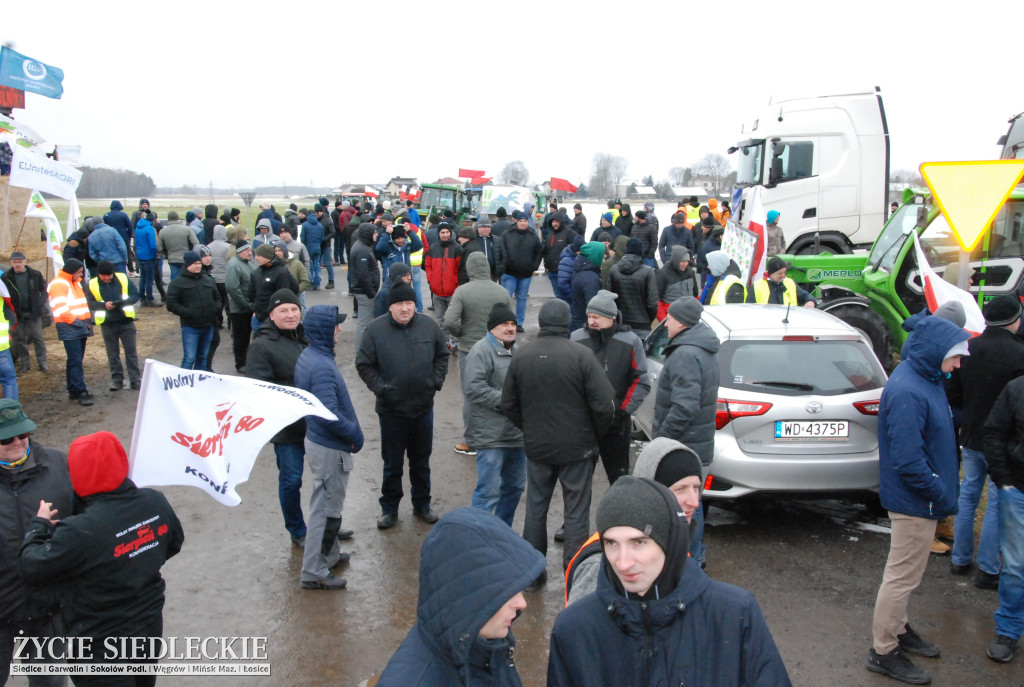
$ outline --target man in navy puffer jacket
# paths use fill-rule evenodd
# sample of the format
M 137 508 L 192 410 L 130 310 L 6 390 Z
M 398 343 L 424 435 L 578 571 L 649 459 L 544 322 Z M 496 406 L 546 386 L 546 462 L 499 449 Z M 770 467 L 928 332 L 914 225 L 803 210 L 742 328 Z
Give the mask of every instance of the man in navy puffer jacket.
M 352 537 L 352 531 L 341 531 L 342 511 L 350 473 L 353 468 L 352 455 L 362 448 L 364 438 L 343 378 L 335 363 L 335 347 L 342 323 L 346 317 L 334 305 L 317 305 L 308 309 L 304 322 L 305 333 L 309 343 L 297 360 L 294 373 L 295 386 L 315 395 L 338 418 L 333 421 L 311 416 L 307 418 L 304 445 L 306 462 L 314 481 L 308 519 L 300 584 L 302 588 L 334 590 L 346 588 L 346 579 L 331 574 L 331 569 L 349 560 L 349 554 L 340 552 L 338 540 Z
M 378 683 L 378 687 L 450 687 L 457 685 L 518 687 L 521 683 L 513 661 L 515 641 L 509 626 L 527 605 L 521 591 L 544 571 L 545 558 L 496 516 L 477 508 L 462 507 L 443 516 L 424 540 L 421 550 L 417 621 L 389 662 Z
M 957 512 L 959 469 L 953 420 L 942 382 L 959 364 L 960 357 L 968 354 L 968 333 L 948 320 L 923 312 L 908 319 L 903 326 L 911 332 L 901 351 L 902 360 L 883 389 L 878 417 L 880 499 L 889 514 L 891 522 L 890 551 L 876 601 L 872 628 L 873 642 L 867 664 L 868 669 L 912 684 L 926 684 L 931 677 L 903 654 L 910 653 L 932 657 L 939 657 L 939 647 L 920 638 L 906 621 L 909 596 L 917 588 L 925 572 L 938 520 Z

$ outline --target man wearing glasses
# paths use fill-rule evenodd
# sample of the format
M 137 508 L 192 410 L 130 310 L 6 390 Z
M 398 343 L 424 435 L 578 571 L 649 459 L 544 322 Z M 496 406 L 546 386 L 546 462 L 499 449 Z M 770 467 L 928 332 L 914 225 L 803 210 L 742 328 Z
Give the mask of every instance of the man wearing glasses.
M 65 636 L 65 629 L 60 617 L 61 595 L 56 586 L 34 588 L 30 593 L 18 569 L 19 550 L 27 527 L 32 523 L 41 501 L 51 501 L 62 517 L 72 515 L 73 493 L 65 454 L 29 439 L 36 426 L 25 414 L 19 402 L 12 399 L 0 399 L 0 519 L 6 531 L 0 554 L 0 685 L 7 681 L 14 648 L 14 637 L 22 636 L 42 639 Z M 63 676 L 29 677 L 29 685 L 66 685 L 68 680 Z

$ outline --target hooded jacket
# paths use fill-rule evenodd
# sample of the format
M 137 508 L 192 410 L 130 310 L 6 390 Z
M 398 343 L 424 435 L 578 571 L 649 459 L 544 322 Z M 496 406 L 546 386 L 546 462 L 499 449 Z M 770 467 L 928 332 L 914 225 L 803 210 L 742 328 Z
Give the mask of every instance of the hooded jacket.
M 392 657 L 377 683 L 379 687 L 451 687 L 455 685 L 516 687 L 521 684 L 514 662 L 515 639 L 512 632 L 502 639 L 483 639 L 478 635 L 485 624 L 506 602 L 525 588 L 544 570 L 544 557 L 497 517 L 479 509 L 462 507 L 443 516 L 424 540 L 421 548 L 417 621 Z
M 657 314 L 658 306 L 658 294 L 656 274 L 654 269 L 644 264 L 643 259 L 635 255 L 625 255 L 609 272 L 609 290 L 618 295 L 617 304 L 624 323 L 634 329 L 644 331 L 650 331 L 653 321 Z
M 204 207 L 204 217 L 202 221 L 204 230 L 204 234 L 202 238 L 202 242 L 207 245 L 213 241 L 213 231 L 215 227 L 220 225 L 217 206 L 213 204 L 209 204 Z
M 431 291 L 436 295 L 442 297 L 451 297 L 458 286 L 458 276 L 462 255 L 462 248 L 450 237 L 448 241 L 439 240 L 431 245 L 424 258 L 424 266 Z
M 248 377 L 285 386 L 295 386 L 294 376 L 298 359 L 308 343 L 305 334 L 304 325 L 300 323 L 295 330 L 280 330 L 269 317 L 261 324 L 247 350 L 245 373 Z M 271 440 L 271 443 L 303 443 L 306 430 L 306 420 L 302 418 L 280 430 Z
M 564 248 L 571 243 L 574 237 L 578 235 L 568 224 L 568 220 L 560 213 L 556 213 L 553 218 L 559 221 L 560 227 L 555 230 L 553 225 L 549 225 L 544 234 L 544 259 L 545 270 L 557 275 L 559 259 Z
M 583 327 L 586 322 L 586 308 L 588 303 L 597 293 L 601 289 L 600 264 L 592 259 L 597 246 L 603 251 L 605 244 L 598 242 L 591 242 L 583 246 L 574 264 L 574 271 L 571 283 L 572 297 L 570 303 L 571 312 L 572 316 L 570 330 L 574 331 Z
M 302 244 L 306 246 L 307 250 L 311 256 L 320 254 L 322 244 L 325 234 L 324 228 L 313 212 L 310 213 L 302 224 L 299 238 Z
M 408 230 L 404 244 L 400 248 L 392 239 L 392 235 L 385 232 L 381 233 L 375 246 L 375 250 L 381 267 L 383 281 L 388 282 L 390 278 L 390 268 L 393 263 L 402 262 L 411 268 L 411 254 L 423 250 L 424 246 L 416 231 Z
M 613 254 L 606 258 L 601 267 L 601 280 L 602 288 L 608 289 L 610 272 L 611 268 L 620 261 L 625 254 L 627 244 L 629 237 L 624 235 L 620 235 L 613 240 L 612 247 Z
M 373 237 L 377 227 L 373 224 L 365 222 L 360 224 L 356 234 L 357 239 L 350 248 L 349 263 L 351 278 L 351 293 L 364 295 L 372 301 L 380 288 L 381 277 L 374 246 Z
M 879 487 L 881 503 L 887 510 L 911 516 L 938 520 L 956 512 L 959 480 L 957 444 L 951 412 L 943 388 L 944 373 L 940 370 L 945 354 L 956 344 L 970 338 L 968 333 L 947 320 L 930 315 L 925 311 L 907 319 L 902 326 L 911 332 L 901 350 L 901 360 L 883 389 L 878 416 L 879 462 Z
M 496 253 L 499 261 L 496 269 L 499 276 L 508 275 L 517 279 L 531 278 L 538 267 L 543 256 L 543 249 L 535 230 L 528 228 L 521 231 L 515 225 L 499 237 L 503 248 Z
M 667 305 L 682 297 L 691 296 L 697 298 L 699 294 L 697 278 L 691 262 L 684 271 L 680 271 L 678 266 L 685 249 L 681 246 L 674 246 L 669 259 L 662 268 L 657 271 L 656 280 L 659 302 Z M 659 308 L 658 319 L 663 319 L 664 315 Z
M 224 284 L 226 280 L 226 268 L 228 252 L 231 247 L 227 240 L 227 226 L 220 225 L 214 229 L 214 239 L 209 245 L 211 256 L 211 275 L 217 283 Z
M 42 518 L 34 518 L 21 549 L 19 565 L 23 577 L 32 585 L 66 584 L 68 592 L 65 602 L 69 636 L 93 637 L 93 647 L 103 647 L 102 638 L 147 636 L 162 616 L 165 585 L 159 571 L 165 561 L 178 553 L 185 539 L 181 524 L 163 494 L 151 489 L 139 489 L 128 477 L 128 461 L 123 447 L 115 436 L 107 431 L 75 439 L 69 448 L 68 465 L 74 491 L 86 505 L 77 515 L 63 516 L 55 525 Z
M 253 314 L 253 305 L 250 299 L 250 288 L 253 275 L 250 261 L 244 260 L 236 254 L 227 264 L 225 272 L 225 286 L 228 298 L 228 306 L 230 314 Z
M 658 244 L 659 240 L 658 235 L 658 227 L 653 223 L 648 220 L 642 223 L 638 222 L 633 225 L 630 236 L 639 239 L 643 246 L 643 252 L 641 257 L 644 259 L 654 259 L 657 253 Z
M 140 218 L 136 225 L 134 232 L 135 236 L 136 257 L 141 261 L 147 261 L 156 260 L 157 256 L 157 235 L 153 225 L 147 218 Z
M 558 290 L 557 297 L 570 304 L 572 295 L 571 284 L 576 258 L 579 253 L 579 248 L 572 243 L 564 248 L 560 256 L 558 266 Z
M 630 237 L 632 234 L 632 229 L 635 223 L 632 215 L 631 206 L 627 203 L 622 203 L 619 216 L 615 218 L 614 224 L 625 236 Z
M 248 294 L 248 299 L 253 305 L 254 313 L 260 323 L 265 322 L 269 313 L 269 304 L 272 296 L 278 289 L 287 288 L 297 295 L 300 293 L 300 286 L 297 280 L 290 272 L 282 260 L 276 256 L 268 263 L 258 267 L 252 274 Z
M 691 230 L 684 225 L 677 229 L 674 224 L 668 224 L 661 234 L 661 237 L 658 243 L 658 252 L 663 264 L 667 266 L 671 261 L 671 254 L 675 246 L 683 246 L 687 248 L 692 256 L 696 254 L 696 249 Z
M 698 454 L 703 465 L 710 465 L 713 459 L 719 377 L 717 354 L 720 344 L 717 335 L 705 322 L 698 322 L 695 326 L 685 329 L 670 340 L 663 351 L 665 361 L 658 383 L 653 428 L 654 436 L 672 438 L 686 445 Z
M 6 284 L 11 295 L 15 315 L 18 321 L 43 318 L 49 308 L 47 290 L 47 284 L 42 273 L 26 264 L 25 272 L 28 285 L 27 292 L 22 293 L 17 284 L 19 280 L 13 268 L 6 270 L 0 278 Z
M 133 234 L 133 223 L 130 217 L 123 210 L 123 206 L 120 201 L 115 200 L 110 203 L 110 211 L 103 215 L 103 223 L 112 228 L 120 235 L 123 241 L 127 244 L 130 240 Z
M 309 344 L 301 353 L 296 363 L 294 374 L 295 387 L 311 392 L 329 410 L 339 418 L 333 421 L 311 415 L 306 418 L 306 439 L 318 445 L 351 453 L 359 452 L 363 445 L 364 437 L 344 380 L 336 364 L 334 337 L 338 308 L 332 305 L 316 305 L 308 310 L 303 321 L 304 328 Z
M 444 324 L 451 335 L 458 337 L 460 351 L 468 351 L 487 334 L 487 321 L 492 307 L 499 302 L 514 308 L 512 300 L 504 288 L 490 280 L 490 272 L 486 257 L 482 253 L 476 252 L 469 255 L 466 268 L 471 281 L 456 288 L 444 317 Z

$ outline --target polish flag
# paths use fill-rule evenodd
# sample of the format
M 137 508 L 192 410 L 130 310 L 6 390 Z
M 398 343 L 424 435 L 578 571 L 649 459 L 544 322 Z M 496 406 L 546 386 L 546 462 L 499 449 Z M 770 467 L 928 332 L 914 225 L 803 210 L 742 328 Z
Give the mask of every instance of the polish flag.
M 471 179 L 485 176 L 485 172 L 481 170 L 475 170 L 460 168 L 458 176 L 461 178 L 466 178 Z
M 964 329 L 973 336 L 980 334 L 985 328 L 984 316 L 974 296 L 942 279 L 930 266 L 923 252 L 916 231 L 913 235 L 919 271 L 929 310 L 933 313 L 941 306 L 947 302 L 954 301 L 961 303 L 966 315 L 966 322 Z
M 767 221 L 762 199 L 762 187 L 758 186 L 754 190 L 751 202 L 751 210 L 748 216 L 749 218 L 748 230 L 756 234 L 758 238 L 757 247 L 751 263 L 751 279 L 755 282 L 766 269 L 767 256 L 767 235 L 766 231 Z
M 364 194 L 365 196 L 377 198 L 379 195 L 376 190 L 369 186 L 364 186 Z

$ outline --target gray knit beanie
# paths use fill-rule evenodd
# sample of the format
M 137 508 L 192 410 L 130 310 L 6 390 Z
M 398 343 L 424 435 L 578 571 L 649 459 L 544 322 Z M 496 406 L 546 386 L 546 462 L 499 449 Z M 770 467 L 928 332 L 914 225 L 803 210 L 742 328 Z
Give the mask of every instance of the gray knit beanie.
M 693 327 L 699 322 L 703 309 L 702 304 L 695 298 L 691 296 L 686 296 L 678 299 L 671 304 L 668 310 L 668 315 L 672 317 L 678 322 L 688 327 Z
M 609 528 L 621 526 L 632 527 L 642 532 L 656 542 L 664 551 L 668 551 L 672 526 L 672 519 L 679 516 L 671 511 L 653 483 L 631 475 L 626 475 L 619 478 L 607 491 L 598 506 L 596 520 L 598 532 L 603 536 Z
M 540 327 L 559 327 L 568 329 L 571 324 L 571 312 L 569 306 L 563 301 L 559 299 L 554 299 L 548 301 L 542 306 L 538 315 L 538 323 Z
M 586 309 L 587 314 L 593 313 L 605 317 L 615 319 L 618 312 L 616 304 L 617 294 L 607 290 L 601 289 L 588 303 Z

